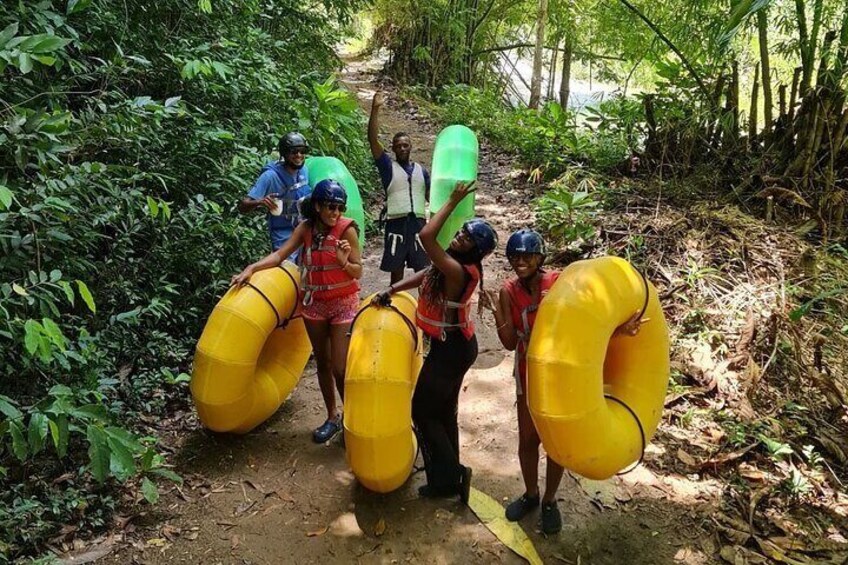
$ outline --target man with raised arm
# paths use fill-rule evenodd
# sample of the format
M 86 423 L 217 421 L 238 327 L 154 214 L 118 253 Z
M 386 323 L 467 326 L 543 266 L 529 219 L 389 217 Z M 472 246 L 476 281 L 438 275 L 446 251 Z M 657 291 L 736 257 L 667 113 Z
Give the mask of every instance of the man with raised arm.
M 387 154 L 379 140 L 379 111 L 385 100 L 383 92 L 378 92 L 374 95 L 368 128 L 368 136 L 373 158 L 380 174 L 382 184 L 386 192 L 384 251 L 380 267 L 382 271 L 391 273 L 391 284 L 400 281 L 407 266 L 418 272 L 428 267 L 430 261 L 422 245 L 418 234 L 426 222 L 426 204 L 429 199 L 430 177 L 428 171 L 420 164 L 409 160 L 412 146 L 410 137 L 402 131 L 393 135 L 392 143 L 393 161 Z

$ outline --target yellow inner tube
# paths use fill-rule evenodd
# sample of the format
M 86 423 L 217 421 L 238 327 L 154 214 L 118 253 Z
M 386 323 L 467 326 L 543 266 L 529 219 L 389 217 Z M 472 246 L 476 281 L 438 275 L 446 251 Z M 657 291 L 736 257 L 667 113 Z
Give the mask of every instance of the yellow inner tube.
M 247 433 L 271 416 L 293 391 L 309 359 L 311 347 L 302 318 L 290 319 L 295 310 L 298 298 L 299 272 L 294 264 L 285 262 L 281 267 L 256 272 L 247 287 L 229 289 L 215 307 L 207 322 L 197 346 L 190 389 L 201 421 L 207 428 L 219 432 Z
M 572 263 L 566 268 L 540 305 L 528 349 L 528 406 L 547 454 L 565 468 L 591 479 L 604 480 L 642 458 L 645 443 L 651 438 L 659 422 L 669 378 L 669 337 L 665 319 L 655 288 L 625 260 L 612 256 Z M 644 323 L 636 336 L 612 336 L 615 329 L 644 308 Z
M 406 292 L 393 295 L 392 308 L 370 306 L 371 296 L 364 300 L 359 314 L 353 324 L 345 377 L 344 435 L 347 460 L 354 474 L 362 485 L 375 492 L 388 493 L 400 487 L 410 475 L 416 455 L 417 445 L 412 429 L 411 400 L 422 363 L 421 332 L 415 325 L 416 300 Z

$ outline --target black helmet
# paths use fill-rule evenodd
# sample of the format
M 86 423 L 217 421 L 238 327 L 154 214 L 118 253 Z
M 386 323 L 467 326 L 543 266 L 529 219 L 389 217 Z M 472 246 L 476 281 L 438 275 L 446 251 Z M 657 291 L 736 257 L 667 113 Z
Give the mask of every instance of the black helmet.
M 289 132 L 280 139 L 278 147 L 281 157 L 285 157 L 287 155 L 295 148 L 303 148 L 307 153 L 309 150 L 309 145 L 305 137 L 301 134 L 297 132 Z
M 317 183 L 312 193 L 311 197 L 312 201 L 317 203 L 322 202 L 330 202 L 346 204 L 347 200 L 347 196 L 346 192 L 340 183 L 331 179 L 326 179 Z
M 535 231 L 526 228 L 517 231 L 512 234 L 508 240 L 506 247 L 506 253 L 507 259 L 518 254 L 537 254 L 546 255 L 546 249 L 544 241 L 541 235 Z
M 485 257 L 491 253 L 497 247 L 498 241 L 498 237 L 496 232 L 488 222 L 478 218 L 474 218 L 467 221 L 463 224 L 462 229 L 467 232 L 482 256 Z

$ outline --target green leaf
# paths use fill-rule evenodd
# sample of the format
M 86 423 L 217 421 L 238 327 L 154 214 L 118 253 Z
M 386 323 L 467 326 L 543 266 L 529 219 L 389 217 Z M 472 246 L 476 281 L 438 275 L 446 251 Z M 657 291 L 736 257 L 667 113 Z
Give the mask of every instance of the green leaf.
M 105 429 L 108 436 L 112 439 L 119 442 L 132 452 L 137 453 L 142 453 L 146 449 L 131 432 L 123 428 L 112 426 Z
M 59 281 L 58 283 L 64 292 L 67 299 L 69 303 L 73 306 L 75 302 L 75 295 L 72 288 L 71 284 L 67 281 Z
M 58 325 L 50 318 L 42 318 L 42 325 L 46 334 L 58 349 L 63 350 L 66 348 L 67 341 Z
M 159 499 L 159 494 L 157 486 L 148 478 L 144 477 L 142 484 L 141 490 L 144 497 L 150 504 L 156 504 Z
M 27 320 L 24 325 L 25 335 L 25 348 L 30 355 L 33 355 L 40 349 L 42 340 L 42 327 L 36 320 Z
M 198 7 L 201 11 L 201 12 L 209 14 L 212 13 L 212 7 L 211 0 L 198 0 Z
M 28 452 L 28 447 L 27 442 L 24 436 L 24 432 L 23 427 L 19 420 L 14 420 L 10 422 L 9 432 L 12 438 L 12 450 L 17 458 L 22 462 L 27 458 Z
M 21 296 L 28 296 L 28 291 L 23 287 L 16 283 L 12 283 L 12 289 L 15 293 L 20 295 Z
M 105 407 L 98 404 L 87 404 L 71 410 L 70 414 L 76 418 L 86 421 L 97 421 L 101 422 L 108 421 L 108 413 Z
M 6 45 L 17 33 L 19 25 L 16 21 L 15 23 L 10 24 L 6 27 L 0 33 L 0 49 L 6 46 Z
M 726 20 L 722 33 L 718 39 L 719 46 L 725 50 L 734 37 L 744 22 L 751 16 L 755 14 L 760 10 L 768 7 L 770 0 L 739 0 L 731 3 L 731 12 Z
M 69 438 L 69 427 L 67 418 L 63 413 L 48 421 L 51 436 L 57 453 L 60 458 L 64 458 L 67 453 Z
M 0 185 L 0 204 L 6 209 L 10 209 L 12 204 L 14 195 L 10 189 L 4 185 Z
M 69 0 L 67 7 L 66 13 L 69 15 L 78 13 L 86 9 L 90 5 L 92 0 Z
M 19 49 L 23 52 L 35 54 L 39 54 L 50 53 L 58 50 L 70 43 L 69 39 L 62 38 L 51 34 L 40 34 L 29 37 L 19 45 Z
M 80 280 L 76 280 L 77 285 L 79 293 L 81 297 L 88 307 L 92 313 L 96 313 L 96 306 L 92 295 L 89 289 L 86 284 Z
M 30 418 L 28 433 L 28 441 L 33 455 L 39 453 L 42 449 L 44 445 L 44 441 L 47 436 L 49 426 L 47 417 L 42 412 L 33 412 Z
M 45 55 L 32 55 L 33 59 L 46 66 L 53 66 L 56 62 L 56 58 L 51 56 Z
M 136 467 L 133 455 L 127 447 L 121 442 L 111 437 L 107 437 L 107 442 L 110 449 L 110 467 L 114 475 L 122 482 L 136 473 Z
M 175 483 L 181 485 L 183 484 L 183 479 L 177 474 L 173 471 L 169 469 L 162 468 L 152 469 L 151 473 L 170 480 Z
M 226 79 L 228 74 L 232 74 L 232 69 L 224 63 L 217 62 L 213 62 L 212 67 L 221 78 Z
M 27 53 L 20 53 L 18 57 L 18 67 L 22 74 L 27 75 L 33 68 L 33 64 L 31 56 Z
M 170 220 L 171 216 L 171 210 L 169 205 L 168 202 L 164 201 L 165 200 L 160 200 L 159 204 L 160 204 L 162 211 L 164 217 L 168 220 Z
M 141 462 L 141 467 L 143 472 L 150 471 L 153 467 L 154 459 L 156 455 L 155 451 L 151 448 L 147 448 L 142 457 Z
M 89 445 L 89 469 L 95 479 L 100 483 L 104 482 L 108 475 L 110 468 L 110 450 L 107 441 L 107 437 L 104 431 L 96 425 L 91 424 L 87 426 L 86 435 Z
M 21 418 L 22 414 L 15 405 L 14 401 L 10 398 L 4 395 L 0 395 L 0 413 L 4 414 L 8 419 L 16 419 Z
M 147 204 L 151 217 L 155 219 L 158 215 L 159 211 L 159 208 L 155 200 L 151 197 L 147 195 Z

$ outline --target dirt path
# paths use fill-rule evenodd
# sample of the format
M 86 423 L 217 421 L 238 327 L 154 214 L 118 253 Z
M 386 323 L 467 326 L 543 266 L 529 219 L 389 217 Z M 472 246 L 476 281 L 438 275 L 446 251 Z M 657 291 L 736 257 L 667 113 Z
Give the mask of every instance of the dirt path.
M 433 501 L 417 498 L 416 491 L 424 476 L 415 473 L 401 489 L 387 495 L 371 494 L 359 486 L 347 466 L 341 444 L 313 445 L 310 432 L 323 421 L 323 410 L 313 364 L 309 366 L 295 393 L 269 422 L 247 436 L 227 437 L 207 433 L 193 420 L 163 442 L 174 450 L 179 472 L 187 478 L 184 486 L 165 495 L 156 513 L 136 517 L 124 536 L 131 542 L 106 560 L 113 563 L 353 563 L 521 563 L 459 501 Z M 652 445 L 643 466 L 627 476 L 598 484 L 565 476 L 558 496 L 565 523 L 562 534 L 547 538 L 537 531 L 537 513 L 522 523 L 546 562 L 615 564 L 708 563 L 719 549 L 700 526 L 706 519 L 704 510 L 718 498 L 716 485 L 665 472 L 659 462 L 664 446 Z M 502 502 L 523 492 L 518 465 L 514 386 L 511 376 L 512 355 L 501 351 L 487 314 L 478 324 L 481 355 L 467 378 L 459 404 L 463 461 L 474 469 L 475 486 Z M 509 179 L 510 161 L 484 148 L 481 154 L 477 211 L 496 225 L 503 244 L 511 231 L 530 222 L 530 193 Z M 409 107 L 391 96 L 382 117 L 384 139 L 400 129 L 412 134 L 414 159 L 429 165 L 436 132 Z M 375 76 L 367 63 L 350 62 L 342 78 L 369 111 Z M 366 248 L 364 289 L 367 293 L 387 285 L 387 276 L 378 270 L 381 241 L 370 241 Z M 486 263 L 486 284 L 493 288 L 508 272 L 503 255 L 498 253 Z

